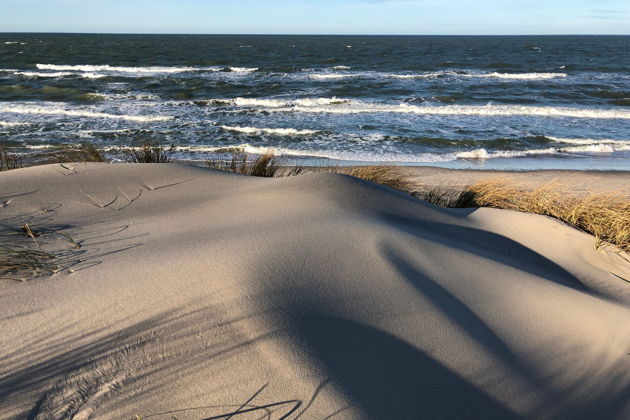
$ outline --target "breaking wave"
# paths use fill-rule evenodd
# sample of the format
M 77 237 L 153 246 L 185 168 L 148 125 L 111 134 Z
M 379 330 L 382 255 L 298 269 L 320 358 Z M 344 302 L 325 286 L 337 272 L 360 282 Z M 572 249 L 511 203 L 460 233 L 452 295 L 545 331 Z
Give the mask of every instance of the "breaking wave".
M 458 152 L 454 155 L 459 159 L 480 159 L 503 158 L 524 157 L 528 156 L 541 155 L 580 153 L 611 153 L 630 150 L 630 143 L 617 145 L 605 144 L 597 144 L 568 147 L 553 147 L 542 149 L 537 149 L 514 151 L 499 151 L 489 152 L 483 148 L 470 151 Z
M 93 118 L 112 119 L 136 122 L 157 122 L 169 120 L 172 117 L 164 116 L 150 116 L 128 115 L 113 114 L 83 110 L 76 110 L 51 107 L 40 106 L 1 104 L 0 107 L 0 112 L 18 114 L 52 115 L 76 117 Z
M 442 71 L 419 73 L 401 73 L 360 71 L 352 72 L 341 72 L 307 73 L 309 78 L 317 80 L 333 80 L 350 78 L 393 79 L 425 79 L 448 78 L 475 78 L 490 79 L 513 80 L 548 80 L 568 77 L 568 73 L 500 73 L 496 72 L 488 73 L 469 73 L 464 71 L 447 70 Z M 335 70 L 346 70 L 340 66 L 332 68 Z
M 311 135 L 316 134 L 320 131 L 314 130 L 301 130 L 290 128 L 269 128 L 247 127 L 225 126 L 219 126 L 225 130 L 240 133 L 251 135 L 269 134 L 282 136 L 286 136 Z
M 396 104 L 389 104 L 373 103 L 332 97 L 334 98 L 312 98 L 293 100 L 259 99 L 252 98 L 216 99 L 209 101 L 216 105 L 228 105 L 240 107 L 251 107 L 266 108 L 270 111 L 279 112 L 348 114 L 375 113 L 392 113 L 430 115 L 494 116 L 526 116 L 549 117 L 587 118 L 596 119 L 630 119 L 630 110 L 536 106 L 514 105 L 459 105 L 437 106 L 417 106 L 404 103 Z
M 62 72 L 30 72 L 26 71 L 22 72 L 15 72 L 12 74 L 27 77 L 52 78 L 72 76 L 79 76 L 88 79 L 97 79 L 101 78 L 106 77 L 106 75 L 86 72 L 84 73 Z
M 218 66 L 202 67 L 180 66 L 158 66 L 136 67 L 101 65 L 67 65 L 45 64 L 36 64 L 37 69 L 64 72 L 79 72 L 97 74 L 98 73 L 135 75 L 139 76 L 165 74 L 173 74 L 193 72 L 217 72 L 226 71 L 238 73 L 251 73 L 259 70 L 258 68 L 238 67 L 222 67 Z
M 6 122 L 0 121 L 0 127 L 10 127 L 23 126 L 28 125 L 28 123 L 20 122 Z

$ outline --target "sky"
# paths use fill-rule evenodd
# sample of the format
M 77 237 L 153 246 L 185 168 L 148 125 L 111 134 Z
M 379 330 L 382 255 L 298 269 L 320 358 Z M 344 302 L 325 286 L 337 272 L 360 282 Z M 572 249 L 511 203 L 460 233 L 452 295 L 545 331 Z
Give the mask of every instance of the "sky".
M 79 32 L 102 33 L 169 33 L 202 34 L 384 34 L 459 35 L 584 34 L 630 34 L 630 0 L 0 0 L 0 32 Z

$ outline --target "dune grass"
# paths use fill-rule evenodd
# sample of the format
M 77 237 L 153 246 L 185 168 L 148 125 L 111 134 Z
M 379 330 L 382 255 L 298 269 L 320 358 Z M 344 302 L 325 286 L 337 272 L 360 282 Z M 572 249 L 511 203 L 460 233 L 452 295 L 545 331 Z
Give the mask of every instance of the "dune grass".
M 16 169 L 23 167 L 23 162 L 22 157 L 14 153 L 7 152 L 4 148 L 0 148 L 0 171 L 6 171 Z
M 82 142 L 76 145 L 68 145 L 64 146 L 58 151 L 53 153 L 53 157 L 58 163 L 71 162 L 106 162 L 110 161 L 106 158 L 102 148 L 90 142 Z
M 125 148 L 118 150 L 123 156 L 126 162 L 131 163 L 171 163 L 173 160 L 173 155 L 176 150 L 174 143 L 167 147 L 163 146 L 158 143 L 146 143 L 137 148 Z
M 345 167 L 331 166 L 312 168 L 305 168 L 300 166 L 284 167 L 281 160 L 272 151 L 268 151 L 251 160 L 246 153 L 234 152 L 230 160 L 222 160 L 210 159 L 206 160 L 206 165 L 210 168 L 239 174 L 263 177 L 294 176 L 308 172 L 323 173 L 336 173 L 348 175 L 383 185 L 408 193 L 413 193 L 413 183 L 397 167 L 385 166 L 355 167 Z
M 250 160 L 247 154 L 240 152 L 233 152 L 231 159 L 229 160 L 207 159 L 205 162 L 207 167 L 218 170 L 246 175 L 261 177 L 292 176 L 300 174 L 304 169 L 298 166 L 288 170 L 280 171 L 282 167 L 282 161 L 273 152 L 269 151 L 260 155 L 253 160 Z
M 593 235 L 597 238 L 598 244 L 605 242 L 613 244 L 626 251 L 630 251 L 630 197 L 628 193 L 620 192 L 601 192 L 579 193 L 570 190 L 557 181 L 538 186 L 534 186 L 505 179 L 479 182 L 458 193 L 445 190 L 435 190 L 422 194 L 416 194 L 421 198 L 438 205 L 445 207 L 489 207 L 545 215 L 558 219 L 570 225 Z
M 326 171 L 348 175 L 371 182 L 386 186 L 390 188 L 410 194 L 415 191 L 415 185 L 398 167 L 388 166 L 368 166 L 366 167 L 337 167 L 327 168 Z

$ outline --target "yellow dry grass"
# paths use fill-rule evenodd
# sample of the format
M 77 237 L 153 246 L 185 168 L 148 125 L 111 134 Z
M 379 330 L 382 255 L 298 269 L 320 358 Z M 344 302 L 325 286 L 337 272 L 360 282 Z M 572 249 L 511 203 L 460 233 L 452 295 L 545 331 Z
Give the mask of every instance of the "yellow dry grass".
M 520 184 L 510 180 L 503 179 L 480 182 L 471 186 L 463 193 L 467 195 L 467 204 L 478 207 L 490 207 L 513 210 L 551 216 L 594 235 L 599 241 L 603 241 L 617 245 L 621 249 L 630 250 L 630 194 L 621 191 L 580 193 L 569 190 L 560 182 L 556 181 L 540 186 L 533 186 L 525 184 Z
M 328 168 L 329 172 L 344 174 L 386 186 L 390 188 L 411 194 L 415 189 L 415 185 L 398 167 L 388 166 L 370 166 L 366 167 L 336 167 Z
M 45 272 L 52 275 L 58 267 L 53 262 L 56 256 L 43 251 L 14 246 L 15 247 L 0 246 L 0 278 L 10 279 L 11 278 L 23 280 L 17 276 L 27 272 L 31 275 L 38 272 Z

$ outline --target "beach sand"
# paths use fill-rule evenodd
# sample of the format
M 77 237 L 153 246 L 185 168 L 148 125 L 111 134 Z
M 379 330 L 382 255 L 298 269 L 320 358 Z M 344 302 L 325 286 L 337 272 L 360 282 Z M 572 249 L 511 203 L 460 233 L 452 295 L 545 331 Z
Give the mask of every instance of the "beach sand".
M 217 418 L 250 419 L 585 418 L 624 419 L 630 416 L 630 263 L 609 248 L 596 249 L 594 237 L 547 217 L 494 209 L 442 209 L 388 188 L 338 174 L 310 174 L 285 178 L 253 178 L 177 164 L 56 164 L 9 171 L 0 175 L 0 214 L 3 245 L 35 246 L 20 228 L 27 221 L 41 249 L 56 256 L 57 274 L 23 271 L 15 275 L 30 281 L 0 280 L 0 419 L 202 419 Z M 461 185 L 474 182 L 467 171 L 445 176 L 442 169 L 414 169 L 424 183 Z M 587 174 L 570 176 L 583 189 L 586 181 L 610 187 L 612 178 L 603 174 L 604 185 Z

